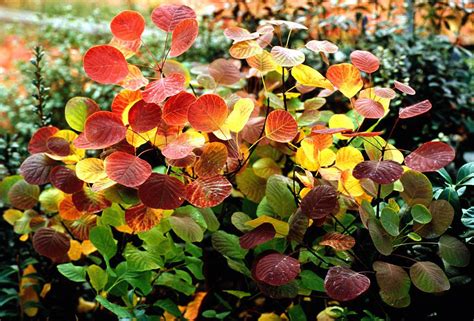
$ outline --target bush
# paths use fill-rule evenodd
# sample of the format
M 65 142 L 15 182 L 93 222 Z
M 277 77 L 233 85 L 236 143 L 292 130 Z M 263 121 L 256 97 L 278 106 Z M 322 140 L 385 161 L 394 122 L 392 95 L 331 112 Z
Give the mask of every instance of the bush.
M 167 58 L 181 56 L 194 44 L 199 31 L 195 13 L 187 6 L 161 6 L 152 13 L 152 22 L 168 36 L 164 51 L 143 66 L 136 58 L 146 21 L 138 12 L 124 11 L 112 20 L 111 27 L 115 40 L 112 44 L 92 46 L 84 55 L 84 71 L 96 83 L 123 87 L 113 100 L 110 111 L 102 110 L 94 99 L 75 96 L 65 105 L 65 119 L 71 130 L 45 125 L 34 133 L 28 145 L 29 156 L 20 167 L 20 175 L 8 177 L 0 185 L 2 200 L 11 207 L 3 215 L 23 241 L 31 238 L 35 252 L 49 259 L 63 276 L 76 284 L 74 294 L 83 293 L 81 312 L 96 308 L 83 302 L 92 299 L 119 318 L 159 320 L 161 316 L 226 319 L 249 318 L 263 320 L 349 319 L 380 320 L 372 313 L 381 314 L 374 304 L 385 304 L 394 320 L 409 306 L 412 300 L 448 291 L 467 276 L 471 253 L 463 241 L 451 234 L 456 210 L 443 196 L 452 191 L 461 197 L 474 172 L 471 165 L 462 168 L 455 185 L 443 169 L 455 158 L 454 148 L 440 141 L 428 141 L 406 155 L 389 142 L 400 123 L 430 111 L 433 104 L 426 99 L 396 110 L 396 122 L 385 128 L 382 121 L 394 108 L 390 103 L 396 96 L 415 95 L 415 90 L 406 83 L 395 81 L 391 87 L 375 87 L 372 75 L 379 73 L 380 60 L 369 51 L 355 50 L 349 55 L 351 63 L 329 64 L 328 56 L 339 50 L 332 42 L 311 40 L 298 50 L 278 44 L 283 30 L 291 30 L 288 37 L 307 27 L 285 20 L 270 21 L 252 32 L 236 27 L 225 29 L 225 35 L 234 42 L 228 51 L 234 59 L 216 59 L 207 68 L 196 67 L 189 72 L 185 64 Z M 24 314 L 33 317 L 38 313 L 39 287 L 46 300 L 56 293 L 54 280 L 48 295 L 48 286 L 36 284 L 29 296 L 19 292 Z M 448 183 L 447 188 L 433 194 L 432 182 L 422 173 L 438 171 Z M 303 62 L 310 55 L 319 55 L 327 69 L 324 75 Z M 463 212 L 464 226 L 471 227 L 470 208 Z M 36 272 L 30 263 L 23 274 L 23 280 Z M 75 311 L 64 311 L 63 319 L 72 319 Z M 415 317 L 426 317 L 429 312 L 422 308 Z M 41 103 L 43 92 L 39 89 L 37 98 Z

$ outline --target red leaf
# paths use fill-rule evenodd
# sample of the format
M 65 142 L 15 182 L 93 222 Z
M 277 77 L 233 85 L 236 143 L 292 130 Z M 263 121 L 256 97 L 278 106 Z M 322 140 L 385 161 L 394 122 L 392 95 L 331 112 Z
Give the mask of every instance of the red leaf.
M 145 21 L 142 15 L 139 12 L 127 10 L 121 12 L 112 19 L 110 26 L 113 35 L 118 38 L 122 40 L 128 41 L 132 41 L 140 38 L 145 28 Z
M 44 127 L 40 128 L 34 133 L 29 142 L 28 147 L 28 152 L 31 154 L 39 153 L 43 153 L 48 151 L 46 144 L 48 139 L 49 138 L 57 132 L 60 130 L 56 127 L 50 126 L 47 127 Z
M 235 61 L 223 59 L 221 58 L 216 60 L 215 60 L 210 64 L 208 68 L 210 74 L 218 84 L 229 86 L 239 81 L 241 77 L 239 68 L 236 66 Z
M 227 117 L 228 111 L 226 103 L 220 96 L 213 94 L 205 94 L 200 97 L 189 107 L 188 114 L 188 119 L 193 128 L 200 131 L 209 132 L 218 130 L 224 123 Z
M 310 40 L 305 46 L 312 51 L 317 53 L 321 52 L 326 53 L 336 53 L 338 50 L 338 46 L 326 40 L 321 41 L 315 40 Z
M 343 251 L 351 249 L 355 245 L 356 241 L 355 240 L 352 236 L 343 234 L 336 232 L 332 232 L 325 234 L 323 238 L 319 243 L 320 245 L 324 245 L 329 246 L 339 251 Z
M 122 114 L 129 104 L 139 101 L 142 97 L 141 91 L 122 90 L 120 93 L 115 96 L 111 106 L 112 112 L 122 118 Z
M 289 112 L 282 110 L 274 110 L 268 115 L 266 124 L 265 129 L 266 136 L 270 139 L 274 141 L 285 143 L 292 141 L 296 135 L 298 131 L 298 127 L 297 123 L 293 117 Z
M 140 100 L 131 107 L 129 111 L 128 118 L 130 125 L 134 131 L 139 132 L 139 133 L 148 131 L 158 126 L 161 120 L 162 111 L 159 105 L 152 103 L 147 103 L 143 100 Z
M 45 184 L 49 182 L 49 178 L 52 168 L 56 166 L 56 162 L 43 153 L 40 153 L 29 156 L 21 165 L 20 168 L 20 174 L 24 177 L 25 181 L 31 184 L 38 185 Z
M 388 184 L 392 183 L 397 180 L 401 177 L 403 173 L 403 169 L 401 165 L 393 161 L 387 160 L 389 161 L 365 161 L 360 163 L 356 165 L 353 171 L 353 176 L 358 179 L 366 178 L 370 179 L 376 183 L 381 184 Z
M 71 151 L 69 143 L 65 138 L 59 137 L 51 136 L 53 137 L 48 138 L 46 145 L 48 150 L 47 152 L 50 154 L 59 156 L 64 157 L 69 155 Z
M 288 283 L 295 279 L 300 274 L 300 264 L 298 260 L 286 255 L 279 253 L 272 253 L 259 258 L 254 269 L 254 275 L 257 281 L 263 282 L 275 286 L 280 286 Z
M 142 204 L 138 205 L 130 208 L 125 211 L 125 219 L 128 226 L 135 232 L 143 232 L 149 230 L 153 227 L 160 222 L 162 216 L 161 211 L 147 207 Z
M 188 50 L 192 45 L 196 39 L 199 32 L 198 23 L 196 19 L 187 19 L 180 22 L 173 31 L 172 36 L 171 47 L 169 55 L 171 57 L 176 57 L 182 54 Z
M 381 135 L 383 132 L 384 131 L 380 131 L 378 132 L 358 132 L 342 133 L 343 136 L 350 137 L 372 137 Z
M 100 149 L 108 147 L 124 139 L 127 131 L 126 127 L 124 126 L 120 117 L 114 113 L 106 111 L 99 111 L 88 117 L 85 123 L 84 131 L 85 139 L 93 145 L 95 149 Z M 76 141 L 75 144 L 77 146 Z
M 182 91 L 184 87 L 185 81 L 185 77 L 179 73 L 170 73 L 166 78 L 162 78 L 154 81 L 148 84 L 142 94 L 144 100 L 148 103 L 153 103 L 158 104 L 162 102 L 167 98 L 175 95 Z
M 429 172 L 436 171 L 444 167 L 454 160 L 455 156 L 455 150 L 450 146 L 444 143 L 440 142 L 429 142 L 425 143 L 408 155 L 405 159 L 405 164 L 412 169 L 421 172 Z
M 429 100 L 425 100 L 416 104 L 400 109 L 399 114 L 399 118 L 404 119 L 414 117 L 424 113 L 428 111 L 432 108 L 432 105 Z
M 350 55 L 351 61 L 358 69 L 367 73 L 372 73 L 378 70 L 380 65 L 380 61 L 379 60 L 376 56 L 371 53 L 367 51 L 355 50 L 357 51 L 353 51 Z
M 363 275 L 345 267 L 336 266 L 330 268 L 327 274 L 324 282 L 324 286 L 327 293 L 331 298 L 340 301 L 348 301 L 356 298 L 366 291 L 367 291 L 370 286 L 370 279 Z
M 147 206 L 152 208 L 167 209 L 174 209 L 180 206 L 184 202 L 185 188 L 184 184 L 176 178 L 168 175 L 152 173 L 148 180 L 139 187 L 138 194 L 141 201 Z
M 192 154 L 180 159 L 166 159 L 167 163 L 171 166 L 176 167 L 185 168 L 194 164 L 196 160 L 196 156 L 193 154 Z
M 144 183 L 152 173 L 152 169 L 150 164 L 144 160 L 141 159 L 136 156 L 124 152 L 118 151 L 109 155 L 105 160 L 105 170 L 109 178 L 122 185 L 129 187 L 135 187 Z
M 72 200 L 74 205 L 79 211 L 83 212 L 94 213 L 102 211 L 102 210 L 111 206 L 111 202 L 106 198 L 102 191 L 98 192 L 94 192 L 90 187 L 84 185 L 83 189 L 73 194 L 72 195 Z
M 116 84 L 128 75 L 128 64 L 123 54 L 119 50 L 112 46 L 106 45 L 102 45 L 98 46 L 95 46 L 89 49 L 84 56 L 84 69 L 87 75 L 93 80 L 99 83 L 106 84 Z
M 182 126 L 186 124 L 188 120 L 188 112 L 190 105 L 196 101 L 196 97 L 193 95 L 184 91 L 182 91 L 176 95 L 169 98 L 166 102 L 163 108 L 162 113 L 162 117 L 166 124 L 173 126 Z
M 226 163 L 228 155 L 227 147 L 223 144 L 219 142 L 213 142 L 205 145 L 203 149 L 199 159 L 195 164 L 194 170 L 199 177 L 206 177 L 215 176 L 219 174 L 224 167 Z
M 312 219 L 322 219 L 333 213 L 337 205 L 337 192 L 332 186 L 328 185 L 318 185 L 311 190 L 301 201 L 301 209 L 303 213 Z
M 395 98 L 396 94 L 395 91 L 390 88 L 382 88 L 378 87 L 374 89 L 374 91 L 375 95 L 382 98 L 391 99 Z
M 33 237 L 33 247 L 39 254 L 47 257 L 54 260 L 55 259 L 60 258 L 67 254 L 70 247 L 70 240 L 67 235 L 56 230 L 52 228 L 41 228 L 36 231 Z
M 251 40 L 259 38 L 260 34 L 259 32 L 250 33 L 248 30 L 238 27 L 229 27 L 224 30 L 224 35 L 228 38 L 234 41 L 233 43 L 236 43 L 248 40 Z
M 241 247 L 245 249 L 250 249 L 255 247 L 260 244 L 264 243 L 274 238 L 275 234 L 275 230 L 272 224 L 268 223 L 263 223 L 265 224 L 260 225 L 251 231 L 245 234 L 239 238 L 239 242 Z
M 409 95 L 413 95 L 416 94 L 416 91 L 411 87 L 395 80 L 394 83 L 395 88 L 401 92 Z
M 355 101 L 354 105 L 354 109 L 361 115 L 366 118 L 371 119 L 379 119 L 383 117 L 385 113 L 384 107 L 383 107 L 381 103 L 369 98 L 360 98 Z
M 56 166 L 51 170 L 50 178 L 52 185 L 65 193 L 70 194 L 80 191 L 82 189 L 84 182 L 77 177 L 74 171 L 66 167 L 62 166 Z
M 215 176 L 213 177 L 199 178 L 190 184 L 186 186 L 185 191 L 186 199 L 193 205 L 197 207 L 204 208 L 213 207 L 219 205 L 226 198 L 231 194 L 232 188 L 231 184 L 225 177 L 221 176 Z
M 183 5 L 162 5 L 153 10 L 151 17 L 153 22 L 156 26 L 164 31 L 169 32 L 173 31 L 180 22 L 187 19 L 195 19 L 196 17 L 194 10 L 187 6 Z
M 318 128 L 314 128 L 311 130 L 311 134 L 330 135 L 328 134 L 344 133 L 351 132 L 351 130 L 346 128 L 322 128 L 316 127 Z

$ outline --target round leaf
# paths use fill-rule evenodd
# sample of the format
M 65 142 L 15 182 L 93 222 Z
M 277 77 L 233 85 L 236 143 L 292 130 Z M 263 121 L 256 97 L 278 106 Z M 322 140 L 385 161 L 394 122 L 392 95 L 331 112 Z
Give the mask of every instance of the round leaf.
M 71 194 L 78 191 L 82 189 L 84 182 L 77 177 L 75 172 L 67 167 L 61 166 L 56 166 L 51 170 L 50 178 L 52 185 L 65 193 Z
M 363 81 L 359 71 L 353 64 L 343 63 L 330 66 L 327 71 L 326 76 L 331 82 L 335 86 L 336 86 L 341 93 L 348 98 L 351 98 L 357 94 L 363 86 Z
M 125 212 L 125 220 L 128 226 L 135 232 L 141 232 L 148 231 L 160 222 L 162 216 L 162 212 L 156 209 L 149 208 L 139 203 L 139 205 L 129 208 Z
M 299 50 L 292 49 L 286 48 L 279 46 L 274 46 L 271 51 L 271 54 L 276 64 L 282 67 L 293 67 L 303 63 L 305 60 L 305 56 L 303 52 Z
M 265 129 L 265 133 L 268 138 L 274 141 L 285 143 L 292 141 L 296 135 L 298 131 L 298 127 L 297 123 L 293 117 L 289 112 L 282 110 L 274 110 L 268 115 L 266 124 Z
M 371 119 L 378 119 L 382 118 L 385 114 L 385 110 L 382 104 L 379 102 L 369 98 L 360 98 L 355 101 L 354 105 L 354 109 L 361 115 L 366 118 Z
M 232 85 L 240 80 L 240 71 L 234 61 L 220 58 L 220 59 L 215 60 L 210 64 L 208 68 L 210 74 L 218 84 L 225 85 Z
M 113 35 L 118 38 L 122 40 L 128 41 L 132 41 L 140 38 L 145 28 L 145 20 L 139 12 L 128 10 L 121 12 L 112 19 L 110 26 Z
M 427 207 L 421 204 L 415 204 L 411 209 L 411 214 L 414 220 L 415 221 L 422 224 L 426 224 L 430 222 L 432 219 L 431 213 Z
M 128 75 L 128 64 L 123 54 L 119 50 L 112 46 L 106 45 L 98 45 L 100 46 L 95 46 L 89 49 L 84 56 L 84 69 L 87 75 L 93 80 L 102 84 L 116 84 Z
M 176 95 L 169 98 L 163 107 L 162 114 L 162 118 L 166 124 L 173 126 L 182 126 L 186 124 L 188 120 L 188 112 L 190 105 L 194 103 L 196 100 L 195 96 L 189 93 L 182 91 Z
M 223 202 L 231 193 L 232 189 L 232 185 L 225 177 L 221 176 L 214 176 L 212 177 L 199 178 L 190 184 L 186 185 L 185 191 L 186 199 L 193 205 L 197 207 L 203 208 L 212 207 L 216 206 Z
M 31 184 L 38 185 L 46 184 L 51 180 L 49 178 L 51 170 L 55 167 L 56 163 L 55 161 L 42 153 L 38 154 L 34 154 L 30 156 L 24 160 L 20 167 L 20 174 L 24 177 L 25 181 Z
M 436 171 L 444 167 L 454 160 L 455 152 L 453 148 L 445 143 L 439 142 L 429 142 L 423 144 L 405 158 L 405 164 L 412 169 L 417 171 L 424 172 L 431 172 Z
M 417 233 L 423 237 L 428 238 L 433 238 L 441 236 L 444 232 L 448 229 L 452 222 L 454 217 L 454 209 L 448 201 L 444 200 L 434 200 L 429 206 L 429 210 L 432 216 L 432 220 L 427 224 L 424 225 L 420 224 L 415 224 L 414 229 Z
M 239 240 L 240 246 L 244 249 L 249 249 L 253 248 L 274 238 L 275 236 L 275 230 L 272 224 L 268 223 L 263 223 L 265 224 L 260 225 L 256 228 L 240 237 Z
M 83 97 L 73 97 L 66 103 L 65 110 L 65 117 L 68 124 L 72 129 L 82 132 L 84 129 L 84 124 L 87 118 L 92 114 L 101 110 L 95 101 L 89 98 Z
M 162 5 L 154 9 L 151 16 L 153 23 L 159 28 L 164 31 L 168 32 L 172 32 L 181 21 L 188 19 L 195 19 L 196 17 L 194 10 L 187 6 L 183 5 L 173 5 Z
M 182 54 L 188 50 L 193 44 L 197 37 L 199 32 L 198 23 L 196 19 L 187 19 L 180 22 L 173 31 L 172 35 L 171 48 L 169 54 L 170 57 L 176 57 Z
M 378 70 L 380 65 L 380 61 L 379 60 L 376 56 L 369 52 L 368 51 L 356 50 L 357 51 L 353 51 L 350 55 L 351 62 L 360 70 L 369 74 L 374 72 Z
M 448 235 L 442 235 L 439 240 L 439 253 L 442 259 L 450 265 L 457 267 L 465 267 L 469 265 L 470 259 L 470 252 L 466 245 L 462 242 L 456 238 Z
M 338 251 L 345 251 L 350 249 L 353 248 L 356 243 L 355 239 L 352 236 L 343 234 L 336 232 L 331 232 L 326 234 L 325 234 L 323 238 L 319 243 L 321 245 L 329 246 Z
M 23 180 L 19 180 L 9 189 L 8 194 L 8 199 L 13 207 L 20 209 L 31 209 L 37 204 L 39 199 L 40 189 L 37 185 L 32 185 Z
M 162 78 L 154 81 L 150 83 L 146 86 L 144 91 L 142 92 L 143 100 L 148 103 L 152 103 L 159 104 L 169 97 L 176 95 L 184 89 L 185 78 L 182 74 L 178 73 L 170 73 L 166 78 Z
M 62 258 L 66 255 L 70 247 L 70 239 L 63 233 L 59 232 L 52 228 L 41 228 L 36 231 L 33 237 L 33 246 L 36 251 L 41 255 L 45 256 L 53 260 Z
M 416 287 L 422 291 L 429 293 L 433 293 L 445 291 L 449 290 L 450 286 L 448 279 L 442 269 L 437 265 L 431 262 L 426 261 L 424 262 L 418 262 L 414 264 L 410 267 L 410 276 L 413 283 Z
M 140 100 L 133 105 L 130 109 L 128 115 L 129 123 L 133 130 L 140 133 L 148 131 L 158 126 L 161 120 L 161 110 L 160 106 L 152 103 L 147 103 L 143 100 Z
M 298 260 L 286 255 L 278 253 L 271 253 L 259 258 L 255 265 L 254 272 L 256 280 L 274 286 L 280 286 L 288 283 L 295 279 L 300 272 L 300 264 Z
M 322 219 L 333 213 L 336 208 L 337 204 L 337 192 L 332 186 L 328 185 L 320 185 L 315 187 L 302 199 L 301 204 L 301 209 L 303 213 L 312 219 Z
M 328 295 L 333 299 L 340 301 L 349 301 L 356 298 L 366 291 L 367 291 L 370 286 L 370 279 L 364 275 L 356 272 L 348 268 L 336 266 L 329 269 L 324 281 L 324 287 Z
M 225 165 L 227 161 L 228 153 L 227 148 L 224 144 L 217 142 L 213 142 L 205 145 L 203 149 L 199 159 L 195 164 L 194 169 L 196 173 L 199 177 L 205 177 L 216 176 L 221 172 Z
M 358 179 L 366 178 L 370 179 L 376 183 L 381 184 L 389 184 L 394 182 L 400 178 L 403 173 L 403 169 L 401 165 L 393 161 L 364 161 L 356 166 L 353 171 L 353 176 Z
M 117 151 L 109 155 L 104 162 L 106 174 L 109 178 L 118 183 L 128 187 L 135 187 L 144 183 L 152 173 L 151 165 L 147 162 L 133 155 L 121 151 Z
M 138 190 L 138 194 L 141 201 L 147 206 L 152 208 L 169 209 L 174 209 L 180 206 L 184 201 L 185 188 L 183 183 L 176 178 L 168 175 L 152 173 L 145 183 L 140 186 Z
M 200 97 L 189 107 L 188 114 L 188 119 L 193 128 L 200 131 L 210 132 L 219 130 L 226 120 L 228 112 L 226 103 L 220 96 L 213 94 L 205 94 Z
M 88 117 L 85 123 L 84 130 L 85 138 L 94 145 L 95 149 L 100 149 L 108 147 L 119 142 L 124 139 L 127 131 L 126 127 L 123 124 L 121 118 L 112 112 L 104 111 L 99 111 Z

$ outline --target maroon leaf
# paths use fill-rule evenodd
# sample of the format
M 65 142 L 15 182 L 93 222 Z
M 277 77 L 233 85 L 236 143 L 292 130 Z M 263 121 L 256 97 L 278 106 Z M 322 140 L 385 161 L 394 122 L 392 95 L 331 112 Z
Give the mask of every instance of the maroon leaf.
M 51 154 L 59 156 L 64 157 L 69 155 L 71 151 L 69 143 L 65 138 L 53 136 L 47 139 L 46 146 L 48 150 L 47 152 Z
M 70 194 L 80 191 L 82 189 L 84 182 L 77 177 L 74 171 L 66 167 L 62 166 L 56 166 L 51 170 L 50 178 L 52 185 L 65 193 Z
M 425 100 L 423 101 L 407 107 L 405 108 L 400 109 L 399 114 L 399 118 L 404 119 L 414 117 L 424 113 L 428 111 L 432 108 L 432 106 L 429 100 Z
M 107 199 L 102 191 L 98 192 L 94 192 L 90 187 L 84 185 L 83 189 L 73 194 L 72 195 L 72 201 L 74 205 L 79 211 L 83 212 L 94 213 L 102 211 L 102 210 L 111 206 L 111 202 Z
M 141 201 L 147 206 L 152 208 L 167 209 L 174 209 L 180 206 L 184 202 L 185 186 L 181 181 L 174 177 L 167 175 L 155 173 L 152 173 L 150 177 L 139 187 L 138 194 Z
M 56 127 L 50 126 L 46 127 L 43 127 L 38 129 L 33 135 L 29 142 L 28 146 L 28 150 L 30 154 L 42 153 L 48 151 L 46 144 L 48 139 L 49 138 L 57 132 L 60 130 Z
M 120 116 L 111 112 L 105 111 L 99 111 L 89 116 L 85 123 L 84 129 L 85 141 L 91 143 L 94 147 L 94 149 L 99 149 L 108 147 L 119 142 L 125 138 L 127 129 L 123 124 Z M 77 147 L 76 141 L 79 139 L 76 139 L 75 144 Z
M 136 156 L 124 152 L 118 151 L 112 153 L 106 158 L 104 163 L 107 176 L 114 181 L 128 187 L 135 187 L 144 183 L 152 173 L 152 169 L 150 164 L 144 160 L 141 159 Z
M 421 172 L 429 172 L 436 171 L 444 167 L 449 164 L 453 160 L 455 156 L 455 152 L 453 148 L 446 144 L 441 142 L 429 142 L 422 145 L 410 154 L 405 158 L 405 164 L 412 169 Z
M 376 183 L 381 184 L 389 184 L 397 180 L 401 177 L 403 173 L 403 169 L 401 165 L 393 161 L 365 161 L 357 164 L 353 171 L 353 176 L 358 179 L 366 178 L 370 179 Z
M 70 247 L 70 239 L 63 233 L 59 232 L 52 228 L 41 228 L 36 231 L 33 237 L 33 247 L 39 254 L 47 257 L 53 259 L 59 258 L 67 254 Z
M 199 178 L 190 184 L 186 186 L 186 199 L 193 205 L 202 208 L 213 207 L 218 205 L 226 198 L 231 194 L 232 189 L 232 185 L 225 177 L 218 175 L 218 176 Z
M 20 167 L 20 174 L 24 177 L 25 181 L 31 184 L 40 185 L 48 183 L 51 170 L 56 165 L 56 161 L 55 161 L 42 153 L 38 154 L 34 154 L 25 159 L 25 160 Z
M 239 242 L 241 247 L 245 249 L 250 249 L 255 247 L 260 244 L 264 243 L 274 238 L 275 234 L 275 230 L 272 224 L 268 223 L 263 223 L 265 224 L 260 225 L 251 231 L 245 234 L 239 238 Z
M 324 286 L 327 293 L 331 298 L 340 301 L 348 301 L 356 298 L 370 288 L 370 279 L 363 275 L 345 267 L 336 266 L 330 268 L 327 274 L 324 282 Z
M 161 116 L 162 114 L 160 106 L 152 103 L 147 103 L 143 100 L 140 100 L 133 105 L 130 109 L 128 116 L 129 123 L 133 130 L 140 133 L 148 131 L 158 126 L 161 120 Z
M 285 285 L 295 279 L 300 274 L 300 264 L 298 260 L 289 256 L 279 253 L 272 253 L 259 258 L 254 269 L 254 277 L 258 281 L 275 286 Z
M 302 200 L 301 205 L 301 209 L 303 213 L 312 219 L 322 219 L 328 216 L 333 212 L 337 205 L 337 192 L 332 186 L 328 185 L 320 185 L 313 188 Z

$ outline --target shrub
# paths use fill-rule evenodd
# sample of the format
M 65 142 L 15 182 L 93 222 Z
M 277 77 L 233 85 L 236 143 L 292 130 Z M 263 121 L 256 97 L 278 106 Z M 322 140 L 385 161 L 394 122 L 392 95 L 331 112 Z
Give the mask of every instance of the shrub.
M 398 110 L 396 122 L 384 129 L 379 126 L 397 95 L 416 95 L 416 91 L 405 83 L 394 80 L 392 87 L 373 87 L 372 75 L 379 70 L 380 60 L 368 51 L 352 51 L 349 62 L 329 65 L 328 57 L 339 49 L 329 41 L 309 41 L 302 50 L 283 46 L 290 41 L 281 37 L 283 29 L 290 30 L 287 36 L 307 28 L 297 22 L 269 20 L 253 32 L 232 26 L 223 33 L 234 42 L 229 51 L 234 60 L 217 59 L 206 68 L 199 68 L 193 81 L 184 65 L 167 58 L 180 56 L 192 46 L 199 32 L 195 12 L 187 6 L 160 6 L 152 12 L 152 22 L 166 34 L 166 47 L 157 56 L 140 41 L 146 23 L 139 13 L 125 10 L 110 22 L 114 40 L 110 44 L 93 46 L 84 54 L 84 70 L 91 79 L 101 84 L 122 86 L 123 90 L 114 98 L 110 111 L 101 110 L 93 99 L 82 97 L 71 98 L 64 110 L 69 129 L 46 126 L 37 130 L 28 144 L 30 155 L 20 167 L 20 175 L 3 180 L 1 187 L 11 207 L 3 216 L 23 239 L 31 237 L 34 249 L 57 265 L 59 272 L 73 282 L 90 284 L 97 303 L 119 317 L 152 320 L 164 314 L 191 319 L 198 318 L 200 306 L 213 294 L 220 302 L 200 315 L 209 318 L 239 318 L 239 302 L 259 293 L 275 304 L 268 315 L 266 308 L 244 312 L 263 320 L 284 313 L 297 320 L 318 314 L 320 318 L 350 317 L 353 306 L 311 310 L 299 298 L 318 304 L 313 292 L 342 303 L 358 299 L 364 304 L 380 300 L 392 308 L 409 307 L 413 288 L 428 293 L 445 292 L 452 286 L 444 270 L 457 277 L 469 263 L 470 254 L 464 243 L 448 233 L 455 212 L 448 200 L 434 199 L 432 185 L 424 173 L 438 171 L 455 159 L 454 149 L 441 141 L 426 142 L 406 155 L 389 142 L 399 123 L 430 111 L 431 103 L 427 99 Z M 324 75 L 304 63 L 306 55 L 319 55 L 328 68 Z M 126 62 L 141 48 L 152 58 L 145 65 Z M 223 257 L 227 264 L 214 275 L 204 270 Z M 335 106 L 325 106 L 327 96 L 334 96 Z M 380 293 L 375 300 L 365 294 L 370 289 Z M 376 319 L 368 310 L 365 318 Z

